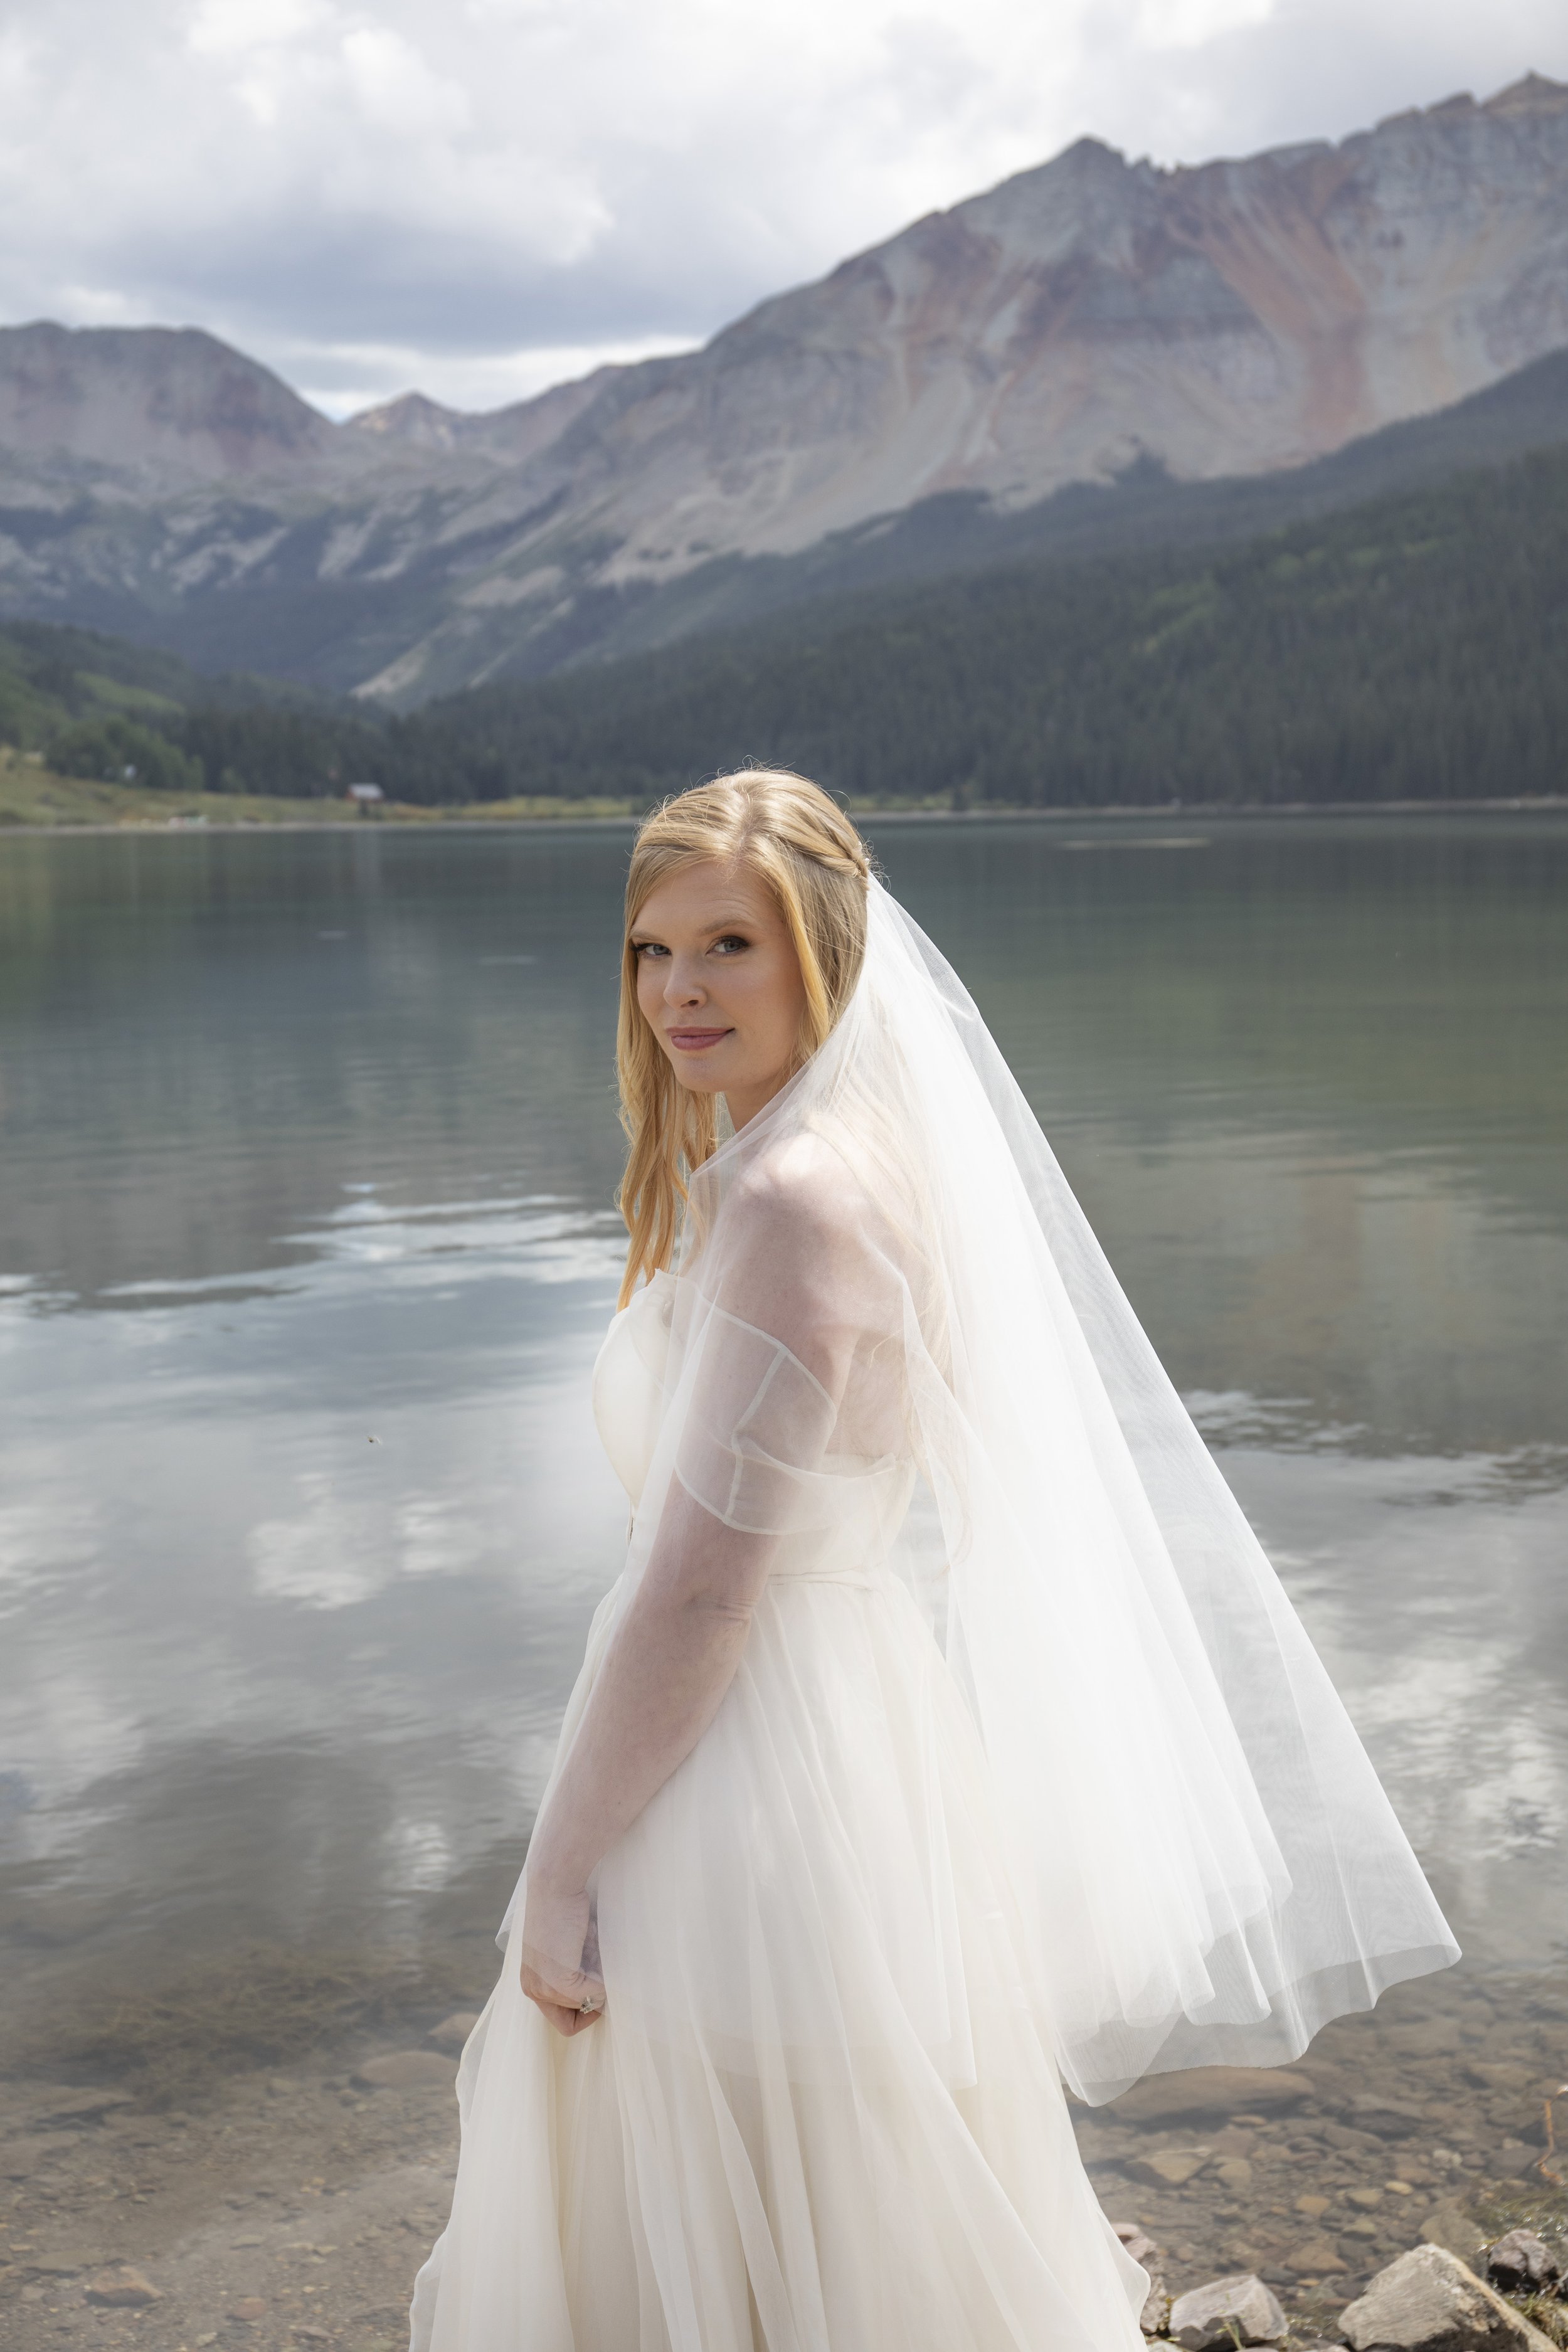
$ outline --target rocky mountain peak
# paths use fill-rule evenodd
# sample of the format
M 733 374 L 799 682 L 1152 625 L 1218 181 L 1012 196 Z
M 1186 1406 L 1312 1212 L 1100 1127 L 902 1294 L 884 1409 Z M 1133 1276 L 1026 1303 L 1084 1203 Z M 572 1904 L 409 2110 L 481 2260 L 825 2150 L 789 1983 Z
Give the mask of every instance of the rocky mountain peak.
M 273 472 L 328 450 L 336 429 L 269 370 L 199 329 L 71 329 L 39 321 L 0 331 L 0 445 L 40 460 L 71 459 L 151 472 L 157 478 L 202 478 Z
M 458 446 L 464 431 L 477 420 L 440 404 L 416 390 L 353 415 L 347 422 L 352 431 L 420 448 L 449 450 Z

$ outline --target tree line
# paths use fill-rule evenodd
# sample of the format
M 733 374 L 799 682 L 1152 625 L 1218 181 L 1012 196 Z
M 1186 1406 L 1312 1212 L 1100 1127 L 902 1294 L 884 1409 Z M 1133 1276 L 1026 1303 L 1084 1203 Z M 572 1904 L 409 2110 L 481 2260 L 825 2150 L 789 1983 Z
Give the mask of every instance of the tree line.
M 1169 551 L 1047 568 L 1020 565 L 925 585 L 825 599 L 744 629 L 525 683 L 499 681 L 392 718 L 327 703 L 185 699 L 146 692 L 141 709 L 69 712 L 44 747 L 52 762 L 146 764 L 146 782 L 164 744 L 170 781 L 198 772 L 211 789 L 311 797 L 374 780 L 393 798 L 414 803 L 486 803 L 520 795 L 657 797 L 748 759 L 797 766 L 847 797 L 1090 807 L 1182 801 L 1263 803 L 1531 795 L 1568 792 L 1568 449 L 1558 449 L 1219 549 Z M 5 665 L 0 661 L 0 733 L 8 724 Z

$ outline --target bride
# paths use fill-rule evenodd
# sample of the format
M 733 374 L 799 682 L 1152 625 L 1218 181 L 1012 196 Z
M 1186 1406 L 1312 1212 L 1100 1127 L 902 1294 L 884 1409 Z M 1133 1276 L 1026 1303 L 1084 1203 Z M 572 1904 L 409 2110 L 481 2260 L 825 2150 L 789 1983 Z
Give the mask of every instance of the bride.
M 1323 1668 L 1131 1311 L 973 1003 L 943 960 L 870 873 L 859 835 L 826 794 L 791 773 L 746 771 L 684 793 L 648 816 L 631 857 L 618 1051 L 630 1242 L 622 1299 L 594 1371 L 595 1412 L 633 1507 L 626 1567 L 597 1612 L 505 1936 L 506 1967 L 461 2062 L 462 2151 L 450 2221 L 415 2288 L 415 2352 L 1133 2352 L 1146 2281 L 1102 2216 L 1077 2157 L 1063 2090 L 1102 2102 L 1149 2069 L 1289 2059 L 1327 2019 L 1458 1956 L 1447 1929 Z

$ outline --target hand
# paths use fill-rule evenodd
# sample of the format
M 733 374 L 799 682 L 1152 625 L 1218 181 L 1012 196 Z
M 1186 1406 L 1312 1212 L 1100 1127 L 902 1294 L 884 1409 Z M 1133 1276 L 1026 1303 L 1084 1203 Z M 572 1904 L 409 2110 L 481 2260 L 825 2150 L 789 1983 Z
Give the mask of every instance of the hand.
M 586 1891 L 562 1891 L 542 1874 L 536 1880 L 531 1874 L 527 1891 L 521 1944 L 521 1982 L 523 1990 L 561 2034 L 570 2037 L 595 2022 L 603 2012 L 606 1993 L 597 1971 L 598 1959 L 590 1898 Z

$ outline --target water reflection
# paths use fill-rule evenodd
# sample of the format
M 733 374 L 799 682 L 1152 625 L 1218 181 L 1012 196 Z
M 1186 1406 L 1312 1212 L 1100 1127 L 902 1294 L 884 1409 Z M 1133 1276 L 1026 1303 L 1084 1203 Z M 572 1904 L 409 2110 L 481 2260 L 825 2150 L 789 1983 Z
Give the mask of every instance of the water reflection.
M 15 1998 L 131 1939 L 144 1968 L 257 1936 L 331 1945 L 483 1930 L 505 1896 L 590 1610 L 616 1566 L 623 1506 L 591 1431 L 585 1374 L 616 1287 L 618 1146 L 609 1064 L 624 833 L 11 841 L 0 845 L 0 1370 L 8 1404 L 0 1433 L 0 1918 Z M 1568 1935 L 1562 1858 L 1568 1748 L 1561 1679 L 1568 1454 L 1562 1354 L 1568 1279 L 1567 825 L 1502 820 L 1100 829 L 886 827 L 879 845 L 895 887 L 970 978 L 1152 1331 L 1275 1555 L 1471 1948 L 1539 1961 Z

